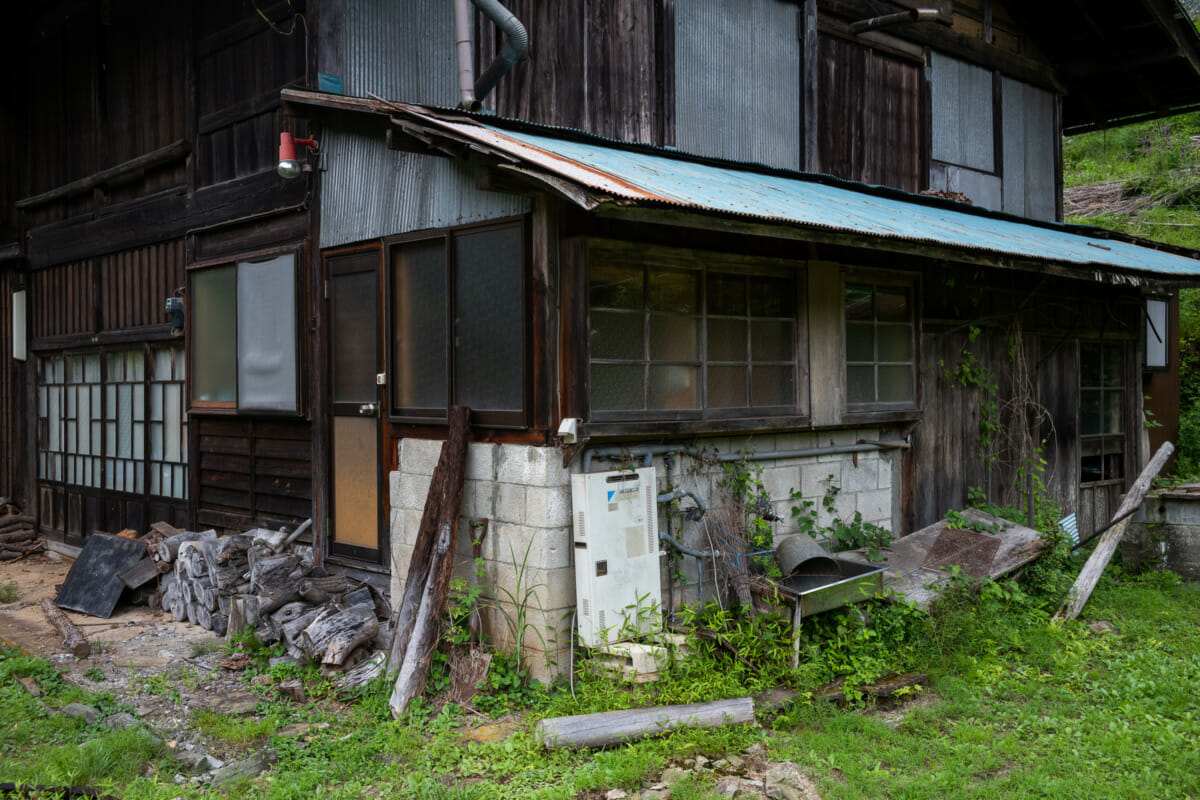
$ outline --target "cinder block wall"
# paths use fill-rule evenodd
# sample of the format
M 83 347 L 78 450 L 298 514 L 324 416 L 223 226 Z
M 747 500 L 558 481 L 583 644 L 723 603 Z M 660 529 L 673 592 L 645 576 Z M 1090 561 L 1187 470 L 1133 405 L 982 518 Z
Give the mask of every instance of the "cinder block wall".
M 483 581 L 496 605 L 485 620 L 489 641 L 502 646 L 510 644 L 517 611 L 512 600 L 527 600 L 526 662 L 541 680 L 567 669 L 571 615 L 576 600 L 571 528 L 570 474 L 582 470 L 583 459 L 577 456 L 568 469 L 563 467 L 561 448 L 472 442 L 469 446 L 455 573 L 468 580 L 473 572 L 469 520 L 489 519 L 489 528 L 483 549 Z M 654 457 L 659 491 L 678 488 L 694 491 L 715 511 L 730 502 L 720 485 L 727 473 L 716 457 L 725 453 L 744 455 L 748 463 L 762 466 L 761 480 L 781 521 L 773 524 L 776 539 L 796 530 L 791 514 L 793 488 L 814 503 L 820 525 L 828 524 L 834 514 L 848 521 L 858 511 L 865 520 L 893 530 L 899 507 L 899 451 L 889 450 L 775 459 L 770 454 L 784 451 L 854 444 L 860 439 L 877 440 L 886 435 L 878 429 L 847 430 L 717 438 L 680 443 L 680 450 L 703 450 L 707 457 L 700 459 L 680 453 L 672 458 L 669 483 L 665 456 Z M 390 474 L 392 597 L 397 599 L 402 592 L 429 485 L 443 442 L 408 438 L 399 444 L 399 470 Z M 676 605 L 698 600 L 695 559 L 685 557 L 680 568 L 685 577 L 675 597 Z M 675 521 L 675 534 L 683 543 L 698 549 L 710 549 L 703 526 Z M 820 503 L 831 484 L 839 488 L 834 513 L 827 512 Z M 590 469 L 598 472 L 619 467 L 618 462 L 594 457 Z M 711 564 L 705 564 L 705 596 L 711 594 Z M 659 526 L 666 524 L 660 508 Z

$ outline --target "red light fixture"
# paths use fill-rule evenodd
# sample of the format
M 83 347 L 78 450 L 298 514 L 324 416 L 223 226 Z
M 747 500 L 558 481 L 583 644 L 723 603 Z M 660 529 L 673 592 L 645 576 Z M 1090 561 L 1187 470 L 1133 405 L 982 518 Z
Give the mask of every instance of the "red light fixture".
M 319 148 L 317 141 L 313 138 L 295 138 L 291 133 L 281 132 L 280 137 L 279 157 L 277 172 L 282 178 L 291 179 L 299 176 L 303 170 L 302 166 L 297 158 L 295 146 L 302 145 L 315 151 Z

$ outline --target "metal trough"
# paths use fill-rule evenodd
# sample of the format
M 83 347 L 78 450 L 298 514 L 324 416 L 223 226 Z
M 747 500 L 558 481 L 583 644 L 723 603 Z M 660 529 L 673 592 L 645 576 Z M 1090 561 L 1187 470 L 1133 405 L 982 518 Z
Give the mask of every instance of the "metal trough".
M 793 667 L 798 666 L 801 623 L 803 618 L 844 606 L 856 604 L 882 593 L 886 565 L 865 565 L 833 558 L 839 569 L 839 574 L 808 574 L 794 575 L 780 581 L 776 585 L 785 597 L 793 606 L 793 638 L 794 644 Z

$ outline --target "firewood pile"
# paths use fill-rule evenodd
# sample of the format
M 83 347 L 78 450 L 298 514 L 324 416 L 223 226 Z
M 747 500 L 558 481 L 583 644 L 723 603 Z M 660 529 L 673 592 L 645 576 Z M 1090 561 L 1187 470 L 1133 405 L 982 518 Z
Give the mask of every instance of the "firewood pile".
M 0 562 L 19 559 L 38 551 L 44 547 L 44 542 L 37 534 L 34 528 L 34 516 L 22 514 L 19 507 L 10 502 L 8 498 L 0 498 Z
M 223 636 L 238 636 L 253 624 L 258 641 L 268 646 L 283 641 L 288 655 L 320 664 L 329 672 L 341 672 L 371 658 L 373 651 L 385 648 L 386 622 L 392 614 L 387 601 L 375 588 L 342 575 L 331 575 L 315 564 L 313 548 L 294 542 L 310 523 L 305 523 L 292 532 L 262 529 L 221 537 L 214 531 L 183 531 L 164 539 L 151 549 L 151 557 L 169 569 L 161 576 L 162 607 L 180 621 L 189 621 Z

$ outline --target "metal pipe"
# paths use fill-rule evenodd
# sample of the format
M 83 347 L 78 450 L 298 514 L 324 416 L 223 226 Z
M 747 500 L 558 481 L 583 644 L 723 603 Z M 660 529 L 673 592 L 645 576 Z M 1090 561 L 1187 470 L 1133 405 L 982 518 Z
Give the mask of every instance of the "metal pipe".
M 697 521 L 703 517 L 707 510 L 706 506 L 701 498 L 690 490 L 681 489 L 675 491 L 660 493 L 657 498 L 657 503 L 662 504 L 668 503 L 682 498 L 686 496 L 691 498 L 695 504 L 694 508 L 688 510 L 686 514 L 686 518 L 692 521 Z
M 474 90 L 475 103 L 481 103 L 504 74 L 521 59 L 528 47 L 528 34 L 522 23 L 498 0 L 471 0 L 469 1 L 494 23 L 506 36 L 500 52 L 475 83 Z
M 857 34 L 872 30 L 913 22 L 939 19 L 938 9 L 928 8 L 915 8 L 862 20 L 852 23 L 849 27 L 851 33 Z
M 473 55 L 471 37 L 470 0 L 454 0 L 455 30 L 455 38 L 458 68 L 460 99 L 459 107 L 466 110 L 478 110 L 479 104 L 475 98 L 474 83 Z
M 907 442 L 863 442 L 850 445 L 833 445 L 821 447 L 757 452 L 751 454 L 727 453 L 717 456 L 716 460 L 720 462 L 747 461 L 765 461 L 836 454 L 843 454 L 905 448 L 909 446 Z M 643 466 L 651 466 L 654 456 L 675 453 L 697 457 L 704 456 L 700 451 L 672 445 L 641 445 L 629 447 L 608 447 L 590 448 L 583 453 L 583 472 L 590 472 L 592 459 L 596 457 L 627 460 L 632 457 L 640 457 L 644 462 Z

